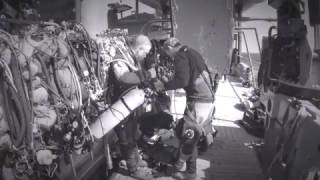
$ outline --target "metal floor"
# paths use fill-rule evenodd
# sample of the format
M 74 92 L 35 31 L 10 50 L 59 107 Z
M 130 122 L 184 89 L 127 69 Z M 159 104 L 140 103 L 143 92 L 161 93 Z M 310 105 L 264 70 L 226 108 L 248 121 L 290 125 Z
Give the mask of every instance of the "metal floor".
M 216 112 L 214 124 L 216 128 L 219 132 L 212 147 L 203 155 L 198 158 L 198 180 L 265 180 L 255 151 L 250 145 L 250 143 L 259 139 L 250 135 L 243 129 L 237 125 L 237 121 L 242 119 L 243 112 L 237 109 L 237 106 L 240 102 L 235 92 L 236 91 L 238 95 L 242 97 L 242 94 L 248 91 L 248 89 L 241 87 L 238 83 L 226 81 L 220 83 L 216 96 Z M 123 175 L 118 175 L 112 179 L 121 180 L 131 180 L 132 178 L 121 176 Z M 175 180 L 170 177 L 163 177 L 161 178 L 157 178 L 157 180 Z M 231 84 L 233 85 L 234 89 L 233 91 Z
M 216 97 L 216 111 L 214 125 L 218 129 L 219 133 L 213 146 L 205 155 L 200 158 L 199 163 L 199 171 L 200 179 L 205 180 L 265 180 L 255 151 L 249 144 L 259 139 L 248 134 L 244 129 L 237 125 L 237 121 L 242 119 L 244 113 L 237 108 L 237 105 L 239 105 L 240 101 L 235 92 L 243 99 L 242 93 L 248 92 L 248 89 L 240 87 L 238 83 L 227 81 L 220 83 Z M 202 161 L 209 162 L 210 166 L 208 167 L 204 167 Z M 231 83 L 235 89 L 232 89 Z

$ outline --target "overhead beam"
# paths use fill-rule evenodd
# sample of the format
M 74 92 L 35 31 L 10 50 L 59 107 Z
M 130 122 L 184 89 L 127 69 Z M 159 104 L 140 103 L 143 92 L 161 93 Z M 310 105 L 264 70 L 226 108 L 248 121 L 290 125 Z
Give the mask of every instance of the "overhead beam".
M 155 9 L 161 9 L 161 4 L 159 0 L 140 0 L 140 2 Z

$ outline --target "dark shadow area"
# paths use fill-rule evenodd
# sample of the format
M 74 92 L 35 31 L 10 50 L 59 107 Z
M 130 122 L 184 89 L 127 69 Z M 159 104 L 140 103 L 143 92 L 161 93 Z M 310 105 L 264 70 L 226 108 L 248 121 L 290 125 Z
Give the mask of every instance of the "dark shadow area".
M 257 121 L 255 117 L 255 114 L 253 114 L 249 112 L 245 112 L 243 116 L 243 119 L 236 122 L 240 127 L 241 127 L 249 134 L 259 138 L 264 138 L 265 129 L 263 123 L 264 122 Z
M 238 110 L 244 112 L 246 111 L 246 108 L 243 103 L 237 103 L 239 104 L 235 104 L 234 107 Z
M 204 178 L 198 178 L 204 180 L 265 180 L 265 178 L 261 171 L 259 162 L 257 159 L 256 154 L 254 150 L 244 145 L 249 142 L 259 141 L 259 139 L 248 134 L 241 128 L 225 127 L 220 126 L 215 128 L 219 131 L 217 136 L 214 141 L 213 145 L 203 154 L 199 158 L 200 160 L 209 161 L 202 164 L 200 162 L 201 168 L 200 168 L 204 173 Z
M 240 126 L 249 134 L 259 138 L 263 138 L 264 136 L 264 129 L 262 125 L 261 124 L 251 120 L 247 119 L 242 119 L 244 120 L 240 120 L 235 123 L 238 124 Z
M 76 20 L 76 14 L 74 10 L 76 6 L 76 5 L 74 0 L 54 0 L 56 1 L 48 0 L 41 0 L 35 6 L 41 16 L 40 19 L 46 21 L 53 19 L 55 22 L 59 22 L 67 20 Z

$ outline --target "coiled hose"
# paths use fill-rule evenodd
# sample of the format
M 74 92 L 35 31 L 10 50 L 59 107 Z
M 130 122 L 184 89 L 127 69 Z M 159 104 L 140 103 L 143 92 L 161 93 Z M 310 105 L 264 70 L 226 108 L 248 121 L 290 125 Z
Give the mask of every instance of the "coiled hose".
M 26 88 L 26 84 L 24 83 L 22 73 L 19 65 L 18 62 L 17 56 L 15 56 L 15 57 L 11 62 L 11 67 L 14 81 L 16 88 L 17 86 L 18 93 L 17 91 L 18 95 L 19 98 L 16 103 L 20 104 L 24 113 L 24 116 L 21 116 L 21 121 L 25 121 L 26 125 L 27 125 L 26 130 L 26 143 L 28 147 L 32 149 L 32 143 L 33 141 L 32 136 L 33 134 L 32 129 L 33 127 L 32 112 L 30 108 L 31 106 L 30 107 L 31 102 L 28 99 L 28 94 Z
M 8 123 L 10 130 L 11 139 L 15 148 L 17 148 L 21 147 L 23 142 L 25 138 L 27 127 L 26 121 L 24 118 L 26 117 L 22 106 L 23 106 L 21 102 L 20 101 L 21 98 L 18 93 L 10 82 L 8 82 L 3 72 L 0 76 L 1 92 L 3 95 L 4 112 L 5 112 L 6 119 Z
M 7 35 L 10 39 L 0 38 L 7 44 L 11 51 L 13 55 L 11 59 L 11 63 L 9 65 L 12 72 L 12 79 L 14 84 L 10 83 L 4 75 L 4 74 L 1 75 L 3 79 L 2 78 L 3 87 L 2 91 L 4 94 L 4 101 L 6 111 L 6 115 L 7 115 L 11 124 L 10 129 L 13 132 L 11 136 L 12 136 L 15 147 L 20 147 L 22 144 L 24 139 L 26 140 L 25 142 L 28 148 L 32 150 L 33 148 L 33 134 L 32 130 L 33 122 L 33 117 L 29 95 L 26 84 L 23 78 L 21 68 L 18 62 L 18 56 L 15 48 L 13 45 L 13 39 L 10 34 L 0 31 Z
M 80 110 L 82 106 L 82 94 L 81 87 L 80 83 L 79 78 L 74 67 L 73 66 L 69 61 L 69 58 L 66 63 L 67 63 L 68 70 L 69 70 L 72 76 L 72 82 L 74 86 L 77 90 L 77 97 L 78 109 L 80 112 Z M 67 95 L 63 92 L 63 88 L 62 88 L 58 78 L 57 71 L 59 68 L 55 61 L 57 60 L 53 59 L 52 58 L 51 62 L 53 69 L 53 78 L 59 94 L 64 98 L 62 99 L 68 100 Z M 70 104 L 71 106 L 72 99 L 69 99 L 69 102 L 68 104 L 71 108 Z

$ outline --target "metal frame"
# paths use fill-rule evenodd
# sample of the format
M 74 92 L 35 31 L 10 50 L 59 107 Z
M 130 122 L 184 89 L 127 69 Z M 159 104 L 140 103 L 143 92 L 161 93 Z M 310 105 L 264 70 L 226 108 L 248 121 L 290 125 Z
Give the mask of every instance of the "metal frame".
M 241 31 L 237 30 L 235 31 L 239 33 L 243 36 L 246 48 L 246 50 L 250 64 L 251 68 L 249 69 L 251 70 L 252 82 L 254 88 L 256 87 L 255 76 L 254 78 L 253 67 L 252 58 L 250 53 L 247 41 L 246 35 L 244 31 Z M 260 55 L 261 57 L 261 53 L 260 51 Z M 260 48 L 260 45 L 259 46 Z
M 233 29 L 241 31 L 245 30 L 249 30 L 254 31 L 256 38 L 259 50 L 259 51 L 261 57 L 261 47 L 258 34 L 257 29 L 258 28 L 250 27 L 236 27 Z

